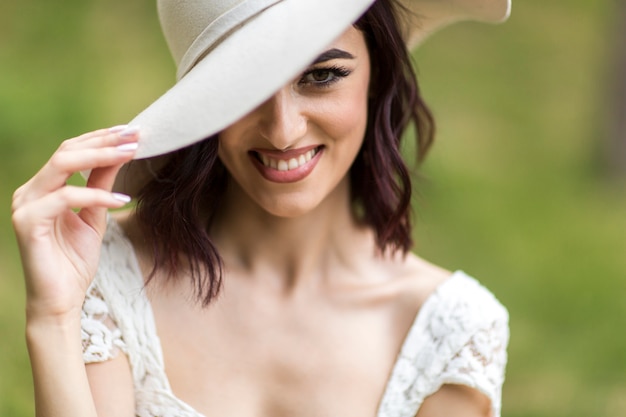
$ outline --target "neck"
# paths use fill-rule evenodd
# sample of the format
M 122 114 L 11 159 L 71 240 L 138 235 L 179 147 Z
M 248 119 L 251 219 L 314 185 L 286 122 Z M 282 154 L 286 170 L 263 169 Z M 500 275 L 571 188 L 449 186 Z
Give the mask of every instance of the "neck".
M 272 279 L 285 290 L 291 290 L 304 283 L 329 278 L 328 271 L 333 271 L 332 276 L 336 276 L 338 271 L 355 271 L 363 267 L 363 260 L 376 252 L 372 230 L 359 224 L 354 216 L 349 196 L 349 183 L 347 177 L 314 209 L 302 215 L 290 218 L 274 216 L 263 209 L 248 197 L 246 193 L 231 181 L 220 211 L 212 222 L 211 235 L 224 259 L 227 269 L 244 272 L 247 276 Z

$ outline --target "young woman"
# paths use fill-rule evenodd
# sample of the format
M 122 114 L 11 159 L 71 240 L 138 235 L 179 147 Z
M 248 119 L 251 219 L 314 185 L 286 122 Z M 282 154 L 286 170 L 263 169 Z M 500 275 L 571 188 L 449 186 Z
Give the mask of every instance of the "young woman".
M 472 277 L 432 265 L 411 253 L 410 175 L 398 152 L 402 135 L 409 122 L 416 124 L 418 157 L 423 158 L 433 137 L 432 119 L 420 96 L 400 29 L 402 5 L 392 0 L 361 0 L 205 1 L 167 2 L 159 2 L 163 29 L 179 68 L 179 82 L 131 125 L 99 130 L 65 141 L 39 173 L 14 193 L 13 220 L 22 255 L 27 287 L 27 338 L 34 377 L 37 416 L 420 416 L 499 416 L 508 334 L 506 309 Z M 414 1 L 409 4 L 421 22 L 416 38 L 458 17 L 500 20 L 509 12 L 507 1 Z M 111 192 L 114 186 L 137 196 L 134 208 L 109 215 L 105 211 L 128 203 L 128 195 Z M 70 174 L 90 170 L 86 188 L 65 185 Z

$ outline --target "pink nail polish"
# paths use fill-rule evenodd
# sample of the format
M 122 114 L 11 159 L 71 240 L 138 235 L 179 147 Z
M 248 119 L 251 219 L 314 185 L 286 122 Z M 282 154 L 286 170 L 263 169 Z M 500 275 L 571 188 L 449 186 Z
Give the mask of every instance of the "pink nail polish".
M 116 125 L 118 126 L 114 126 L 107 129 L 111 133 L 116 133 L 121 132 L 128 128 L 128 125 Z
M 138 143 L 136 142 L 128 142 L 130 143 L 125 143 L 117 146 L 116 148 L 118 151 L 127 152 L 136 150 L 138 147 Z
M 120 131 L 119 134 L 120 137 L 126 137 L 134 135 L 139 132 L 139 127 L 137 126 L 127 126 L 127 127 Z
M 131 197 L 125 194 L 112 192 L 114 193 L 111 193 L 112 197 L 117 200 L 122 202 L 127 203 L 131 201 Z

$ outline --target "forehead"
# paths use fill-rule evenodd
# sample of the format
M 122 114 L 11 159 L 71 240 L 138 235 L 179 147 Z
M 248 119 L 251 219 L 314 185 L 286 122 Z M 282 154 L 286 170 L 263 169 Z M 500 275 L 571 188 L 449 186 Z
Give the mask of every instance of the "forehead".
M 347 51 L 358 57 L 362 54 L 367 54 L 367 46 L 362 32 L 351 25 L 347 30 L 342 33 L 339 37 L 328 46 L 329 49 L 334 48 Z

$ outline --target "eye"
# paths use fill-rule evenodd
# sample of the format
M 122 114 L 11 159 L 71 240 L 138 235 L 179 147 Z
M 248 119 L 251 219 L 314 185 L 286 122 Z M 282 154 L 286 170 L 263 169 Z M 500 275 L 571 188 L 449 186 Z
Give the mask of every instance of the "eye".
M 325 87 L 337 82 L 346 77 L 352 72 L 345 68 L 332 66 L 334 67 L 320 68 L 315 68 L 305 72 L 302 76 L 299 82 L 300 85 L 319 87 Z
M 321 69 L 319 70 L 315 70 L 311 72 L 308 74 L 308 78 L 312 81 L 317 83 L 322 82 L 327 82 L 333 79 L 334 75 L 330 70 L 326 69 Z

